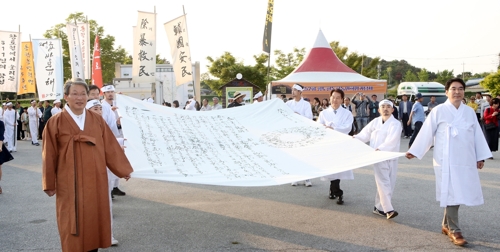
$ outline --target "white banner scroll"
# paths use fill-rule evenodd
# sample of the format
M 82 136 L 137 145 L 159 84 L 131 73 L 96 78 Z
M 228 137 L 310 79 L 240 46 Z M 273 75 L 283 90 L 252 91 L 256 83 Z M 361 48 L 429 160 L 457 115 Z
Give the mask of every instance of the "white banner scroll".
M 33 39 L 32 41 L 35 66 L 36 83 L 39 99 L 41 101 L 48 100 L 63 99 L 63 86 L 64 82 L 63 75 L 63 64 L 61 44 L 61 39 Z
M 134 83 L 155 83 L 156 61 L 156 13 L 143 12 L 139 11 L 137 25 L 134 30 L 133 46 L 133 59 L 132 78 Z
M 177 86 L 193 81 L 190 49 L 187 29 L 186 18 L 186 14 L 179 17 L 164 24 L 165 29 L 168 37 L 171 50 L 172 60 L 175 77 Z
M 123 95 L 117 95 L 117 105 L 120 111 L 122 128 L 125 138 L 126 154 L 134 169 L 131 177 L 190 183 L 230 186 L 264 186 L 277 185 L 319 177 L 361 167 L 386 160 L 403 156 L 403 153 L 376 151 L 367 145 L 352 137 L 327 129 L 318 123 L 293 113 L 279 98 L 257 104 L 228 109 L 204 112 L 180 110 L 145 102 Z

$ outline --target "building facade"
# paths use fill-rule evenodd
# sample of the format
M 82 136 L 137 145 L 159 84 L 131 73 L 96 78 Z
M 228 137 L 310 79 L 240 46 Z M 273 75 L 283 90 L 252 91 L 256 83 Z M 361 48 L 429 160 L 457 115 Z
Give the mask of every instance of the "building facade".
M 120 92 L 125 95 L 140 99 L 146 99 L 150 97 L 154 98 L 156 104 L 161 104 L 164 102 L 172 103 L 174 100 L 178 100 L 181 106 L 187 101 L 188 94 L 192 94 L 196 97 L 200 97 L 200 65 L 198 61 L 192 64 L 193 74 L 193 82 L 184 84 L 176 87 L 175 75 L 171 64 L 157 64 L 155 73 L 156 81 L 155 83 L 134 83 L 132 80 L 132 65 L 116 63 L 115 66 L 115 77 L 112 82 L 115 86 L 116 92 Z

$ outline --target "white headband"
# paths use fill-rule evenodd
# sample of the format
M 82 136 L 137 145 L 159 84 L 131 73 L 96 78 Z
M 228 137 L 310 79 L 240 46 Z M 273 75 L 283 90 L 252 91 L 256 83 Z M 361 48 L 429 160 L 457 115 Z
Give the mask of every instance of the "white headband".
M 258 99 L 258 98 L 263 96 L 263 94 L 259 91 L 254 97 L 254 99 Z
M 112 85 L 106 85 L 104 86 L 103 86 L 101 90 L 103 91 L 101 92 L 104 92 L 115 91 L 115 87 Z
M 92 100 L 90 100 L 87 102 L 86 109 L 89 109 L 93 107 L 99 105 L 97 106 L 102 106 L 100 102 L 98 101 L 100 100 L 94 99 Z
M 393 107 L 393 103 L 390 101 L 386 99 L 385 99 L 379 102 L 379 108 L 383 106 L 381 105 L 385 105 L 387 104 L 392 106 L 390 107 Z
M 292 88 L 293 88 L 299 91 L 303 91 L 303 89 L 300 85 L 296 84 L 294 84 Z

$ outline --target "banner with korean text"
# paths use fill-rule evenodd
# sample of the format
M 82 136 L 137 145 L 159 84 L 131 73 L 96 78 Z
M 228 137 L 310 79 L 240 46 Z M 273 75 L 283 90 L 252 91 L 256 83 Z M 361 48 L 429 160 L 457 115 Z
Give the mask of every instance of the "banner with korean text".
M 99 36 L 96 35 L 94 45 L 93 57 L 92 66 L 92 84 L 97 86 L 101 89 L 103 87 L 102 74 L 102 68 L 100 56 L 100 49 Z
M 33 51 L 31 42 L 22 42 L 21 49 L 21 61 L 20 76 L 20 80 L 18 89 L 17 93 L 18 95 L 32 93 L 36 93 L 34 65 Z
M 171 50 L 173 69 L 175 76 L 177 86 L 188 83 L 193 81 L 190 49 L 187 29 L 186 18 L 186 14 L 179 17 L 164 24 L 165 29 L 168 37 Z
M 272 30 L 273 12 L 274 4 L 274 0 L 268 0 L 268 4 L 267 9 L 265 26 L 263 38 L 263 51 L 269 53 L 270 55 L 271 49 L 271 44 Z
M 63 99 L 63 86 L 64 82 L 63 75 L 63 63 L 61 41 L 60 39 L 33 39 L 32 41 L 35 66 L 35 71 L 38 95 L 40 101 L 48 100 Z
M 78 37 L 80 41 L 81 50 L 82 56 L 82 60 L 84 72 L 84 79 L 90 79 L 91 77 L 91 71 L 90 50 L 90 34 L 89 23 L 79 23 L 77 24 L 78 30 Z
M 263 186 L 278 185 L 320 177 L 365 166 L 382 161 L 401 157 L 404 153 L 376 151 L 364 143 L 347 135 L 328 129 L 316 122 L 296 114 L 278 98 L 256 104 L 227 109 L 202 112 L 176 109 L 145 102 L 125 95 L 117 95 L 117 105 L 125 140 L 125 152 L 134 169 L 131 177 L 190 183 L 230 186 Z
M 81 41 L 79 37 L 78 26 L 74 24 L 67 24 L 66 26 L 67 28 L 68 40 L 70 55 L 70 61 L 72 74 L 72 78 L 80 78 L 85 79 L 85 75 L 84 64 L 82 54 L 82 50 Z
M 135 83 L 155 83 L 156 61 L 156 13 L 144 12 L 139 11 L 137 25 L 134 30 L 134 35 L 133 42 L 134 48 L 132 74 L 132 81 Z
M 17 92 L 17 87 L 19 71 L 20 51 L 20 32 L 0 31 L 0 92 Z

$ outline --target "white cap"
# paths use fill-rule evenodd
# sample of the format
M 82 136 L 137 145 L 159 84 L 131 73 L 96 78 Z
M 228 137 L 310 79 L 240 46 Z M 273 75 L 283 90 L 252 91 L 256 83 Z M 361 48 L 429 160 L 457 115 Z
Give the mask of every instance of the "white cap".
M 115 91 L 115 87 L 112 85 L 107 85 L 103 86 L 101 90 L 102 92 L 106 92 Z
M 385 105 L 387 104 L 392 106 L 390 107 L 393 107 L 393 103 L 389 100 L 385 99 L 379 102 L 379 108 L 383 106 L 381 105 Z
M 6 103 L 6 106 L 12 106 L 12 104 L 13 103 L 10 102 Z
M 292 88 L 295 89 L 299 91 L 303 91 L 303 86 L 297 83 L 295 84 L 294 84 Z
M 255 96 L 252 98 L 256 99 L 260 97 L 262 97 L 262 92 L 259 91 L 256 95 L 255 93 Z
M 53 103 L 53 104 L 60 103 L 61 103 L 60 99 L 56 99 Z
M 87 102 L 86 109 L 89 109 L 93 107 L 99 105 L 97 106 L 102 106 L 99 100 L 97 99 L 92 99 L 94 100 L 90 100 Z

